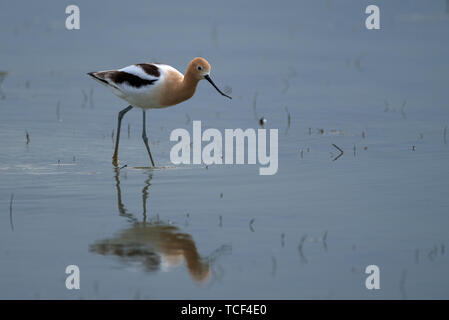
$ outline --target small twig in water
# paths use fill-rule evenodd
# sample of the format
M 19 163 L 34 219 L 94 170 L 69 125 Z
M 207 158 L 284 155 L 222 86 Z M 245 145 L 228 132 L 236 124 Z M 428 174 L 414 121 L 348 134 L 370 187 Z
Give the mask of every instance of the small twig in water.
M 252 233 L 253 232 L 254 232 L 253 224 L 255 220 L 254 218 L 252 219 L 251 219 L 249 223 L 249 227 Z
M 324 249 L 325 249 L 326 252 L 327 250 L 327 239 L 328 231 L 326 230 L 323 236 L 322 240 Z
M 1 87 L 2 84 L 4 79 L 5 79 L 8 74 L 8 72 L 4 71 L 0 71 L 0 99 L 2 99 L 2 100 L 6 98 L 6 96 L 2 90 Z
M 289 111 L 287 107 L 285 107 L 285 110 L 287 114 L 287 125 L 286 129 L 285 134 L 287 134 L 290 128 L 291 124 L 291 116 Z
M 303 245 L 306 239 L 307 239 L 307 235 L 304 235 L 301 239 L 299 244 L 298 249 L 300 257 L 301 263 L 307 263 L 307 260 L 303 253 Z
M 93 99 L 93 95 L 94 89 L 92 88 L 91 87 L 89 96 L 90 104 L 90 108 L 92 108 L 93 110 L 94 106 Z
M 335 161 L 339 159 L 344 153 L 344 151 L 336 145 L 334 144 L 331 145 L 333 146 L 341 153 L 332 160 Z
M 12 231 L 14 231 L 13 217 L 12 214 L 12 207 L 14 198 L 14 194 L 11 194 L 10 203 L 10 223 Z
M 83 108 L 85 108 L 86 105 L 88 100 L 88 95 L 84 92 L 86 91 L 82 90 L 83 98 L 83 102 L 81 106 Z

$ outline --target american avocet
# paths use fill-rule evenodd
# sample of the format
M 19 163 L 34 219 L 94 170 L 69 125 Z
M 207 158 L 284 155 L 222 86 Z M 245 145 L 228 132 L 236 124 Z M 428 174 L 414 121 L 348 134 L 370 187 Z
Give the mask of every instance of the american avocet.
M 146 133 L 146 109 L 163 108 L 175 105 L 184 101 L 192 97 L 200 80 L 205 79 L 210 82 L 215 89 L 221 94 L 231 99 L 233 99 L 221 91 L 215 84 L 210 77 L 210 65 L 204 58 L 198 57 L 192 60 L 189 64 L 185 75 L 169 65 L 153 63 L 144 63 L 132 65 L 121 69 L 93 72 L 87 73 L 96 80 L 110 88 L 114 94 L 131 104 L 119 112 L 115 149 L 113 156 L 113 165 L 118 166 L 118 152 L 121 124 L 122 119 L 125 114 L 134 107 L 138 107 L 142 109 L 143 113 L 143 127 L 142 136 L 153 167 L 155 166 L 150 150 Z

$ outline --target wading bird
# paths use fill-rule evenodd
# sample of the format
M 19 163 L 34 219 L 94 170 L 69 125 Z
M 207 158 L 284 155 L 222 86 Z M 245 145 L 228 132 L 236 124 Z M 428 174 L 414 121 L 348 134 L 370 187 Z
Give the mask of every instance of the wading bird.
M 112 162 L 114 166 L 118 166 L 118 152 L 121 124 L 122 119 L 125 114 L 134 107 L 141 108 L 143 113 L 143 126 L 142 137 L 151 161 L 153 167 L 155 166 L 148 142 L 148 138 L 146 134 L 146 110 L 151 109 L 169 107 L 180 103 L 192 97 L 200 80 L 205 79 L 222 95 L 231 99 L 233 99 L 221 91 L 212 80 L 210 76 L 211 65 L 204 58 L 198 57 L 192 60 L 189 64 L 185 75 L 169 65 L 153 63 L 144 63 L 132 65 L 121 69 L 92 72 L 87 74 L 111 89 L 114 94 L 131 104 L 119 112 L 115 148 Z

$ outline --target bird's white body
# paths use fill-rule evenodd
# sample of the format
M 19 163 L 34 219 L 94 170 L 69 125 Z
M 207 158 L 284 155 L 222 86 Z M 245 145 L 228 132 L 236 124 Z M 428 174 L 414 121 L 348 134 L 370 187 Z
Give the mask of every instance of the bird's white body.
M 174 80 L 183 81 L 184 75 L 176 69 L 168 65 L 151 63 L 153 64 L 146 64 L 132 65 L 116 70 L 109 70 L 90 73 L 97 81 L 110 88 L 113 93 L 127 102 L 131 105 L 145 110 L 157 108 L 164 108 L 170 105 L 163 105 L 163 95 L 167 93 L 163 90 Z M 119 72 L 133 76 L 135 82 L 121 81 L 116 76 Z M 146 72 L 142 65 L 153 66 L 157 69 L 153 74 Z

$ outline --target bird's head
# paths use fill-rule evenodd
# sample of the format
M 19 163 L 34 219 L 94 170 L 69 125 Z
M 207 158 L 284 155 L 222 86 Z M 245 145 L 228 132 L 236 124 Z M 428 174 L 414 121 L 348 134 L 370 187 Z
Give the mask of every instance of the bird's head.
M 207 60 L 203 58 L 199 57 L 195 57 L 190 63 L 188 67 L 187 71 L 195 80 L 199 81 L 203 79 L 206 79 L 220 94 L 229 98 L 229 99 L 233 99 L 232 98 L 221 91 L 215 84 L 212 80 L 210 76 L 211 67 Z

